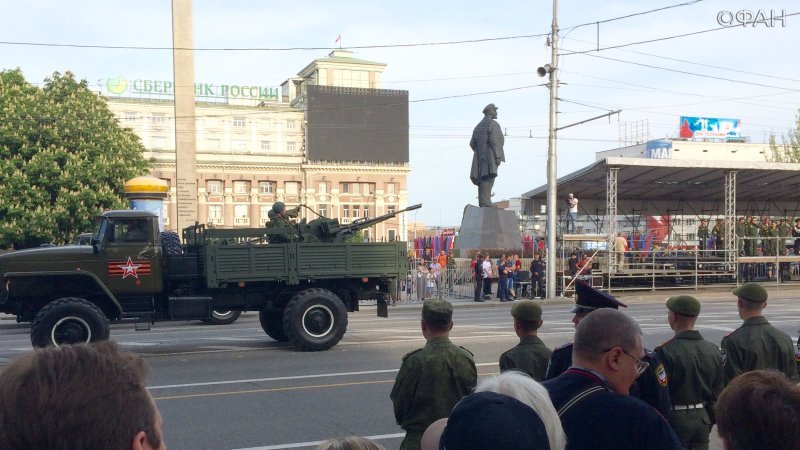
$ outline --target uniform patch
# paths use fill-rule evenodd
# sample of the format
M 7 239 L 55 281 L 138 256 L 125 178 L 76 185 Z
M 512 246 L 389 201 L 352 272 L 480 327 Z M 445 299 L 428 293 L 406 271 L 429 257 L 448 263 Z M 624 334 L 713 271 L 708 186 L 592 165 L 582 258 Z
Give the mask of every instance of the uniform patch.
M 727 354 L 726 350 L 722 349 L 720 349 L 720 354 L 723 367 L 724 366 L 725 366 L 727 359 Z
M 659 383 L 662 387 L 666 387 L 668 384 L 668 377 L 665 368 L 663 364 L 659 364 L 656 368 L 655 371 Z

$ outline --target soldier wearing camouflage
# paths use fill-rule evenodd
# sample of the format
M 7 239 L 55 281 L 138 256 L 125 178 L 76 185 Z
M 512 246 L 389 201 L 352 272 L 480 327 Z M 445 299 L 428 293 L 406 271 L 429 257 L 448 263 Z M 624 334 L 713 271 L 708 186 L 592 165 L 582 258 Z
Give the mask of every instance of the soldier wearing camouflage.
M 396 421 L 407 434 L 401 445 L 401 450 L 420 450 L 422 434 L 434 421 L 448 416 L 451 410 L 459 400 L 473 390 L 477 382 L 477 373 L 472 353 L 450 342 L 449 333 L 452 328 L 452 305 L 444 300 L 436 299 L 428 301 L 423 305 L 421 327 L 423 335 L 427 341 L 426 346 L 405 355 L 390 396 L 393 404 Z

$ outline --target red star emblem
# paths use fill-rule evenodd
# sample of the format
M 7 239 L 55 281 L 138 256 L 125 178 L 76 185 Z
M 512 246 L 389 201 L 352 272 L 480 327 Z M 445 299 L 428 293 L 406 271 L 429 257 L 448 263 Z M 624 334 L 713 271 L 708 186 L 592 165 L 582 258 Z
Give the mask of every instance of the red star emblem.
M 131 257 L 129 257 L 125 265 L 119 265 L 118 267 L 123 270 L 123 280 L 128 276 L 132 276 L 138 279 L 137 269 L 141 268 L 141 264 L 133 264 Z

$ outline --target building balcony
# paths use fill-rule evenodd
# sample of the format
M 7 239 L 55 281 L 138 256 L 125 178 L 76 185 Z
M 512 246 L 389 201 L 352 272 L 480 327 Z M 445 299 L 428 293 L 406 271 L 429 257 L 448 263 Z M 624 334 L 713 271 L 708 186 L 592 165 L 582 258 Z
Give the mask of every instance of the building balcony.
M 220 226 L 224 224 L 223 218 L 217 218 L 211 217 L 213 218 L 208 218 L 208 224 L 218 226 Z
M 236 217 L 238 218 L 234 218 L 234 226 L 239 227 L 245 227 L 250 225 L 250 221 L 249 217 Z

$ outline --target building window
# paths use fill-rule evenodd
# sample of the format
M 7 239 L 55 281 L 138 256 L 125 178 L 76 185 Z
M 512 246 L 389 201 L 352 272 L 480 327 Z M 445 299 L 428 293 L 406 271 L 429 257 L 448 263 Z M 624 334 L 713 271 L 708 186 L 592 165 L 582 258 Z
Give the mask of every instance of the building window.
M 210 150 L 219 150 L 221 147 L 221 143 L 220 139 L 208 139 L 206 140 L 207 148 Z
M 238 180 L 233 182 L 234 193 L 237 194 L 248 194 L 250 189 L 249 188 L 249 181 L 244 181 Z
M 346 194 L 350 193 L 350 187 L 349 183 L 340 183 L 340 193 Z
M 387 183 L 386 186 L 386 193 L 390 195 L 391 195 L 395 194 L 396 190 L 396 183 Z
M 390 241 L 395 241 L 396 239 L 396 230 L 392 229 L 391 229 L 387 231 L 388 239 Z
M 363 216 L 365 218 L 369 218 L 370 209 L 369 205 L 364 205 L 363 208 L 364 213 Z
M 355 219 L 359 218 L 360 216 L 360 206 L 358 205 L 353 205 L 352 209 L 353 209 L 352 213 L 352 217 Z
M 292 152 L 296 150 L 296 143 L 292 142 L 287 142 L 287 151 Z
M 298 182 L 291 181 L 289 182 L 285 182 L 285 193 L 289 195 L 295 195 L 299 194 L 300 188 L 300 183 Z
M 328 205 L 324 204 L 320 204 L 319 206 L 318 204 L 318 211 L 317 211 L 320 216 L 327 217 L 328 209 Z
M 350 205 L 342 205 L 342 218 L 349 219 L 350 217 Z
M 247 146 L 247 141 L 243 140 L 234 140 L 232 144 L 233 151 L 234 150 L 241 151 L 246 150 Z
M 124 115 L 124 121 L 130 123 L 135 122 L 137 118 L 137 116 L 135 112 L 125 112 Z
M 207 192 L 210 194 L 221 194 L 223 191 L 223 182 L 220 180 L 208 180 L 207 183 Z
M 261 150 L 267 151 L 271 150 L 271 142 L 266 140 L 261 140 L 260 142 L 260 146 Z
M 374 195 L 375 188 L 375 184 L 373 183 L 362 183 L 362 191 L 364 195 Z
M 157 149 L 162 149 L 166 148 L 167 143 L 166 142 L 166 137 L 160 136 L 155 136 L 151 137 L 151 147 Z
M 269 181 L 260 181 L 259 184 L 259 193 L 262 194 L 274 194 L 275 190 L 275 182 Z
M 245 117 L 239 116 L 234 116 L 233 118 L 232 125 L 235 127 L 245 127 L 246 123 L 246 121 Z
M 222 205 L 208 205 L 208 223 L 215 225 L 222 225 L 223 223 L 222 209 Z
M 271 211 L 271 206 L 267 205 L 264 205 L 260 206 L 260 222 L 262 225 L 267 223 L 269 220 L 269 211 Z
M 327 192 L 327 182 L 320 182 L 319 185 L 318 193 L 321 194 L 326 194 Z
M 153 125 L 163 125 L 167 122 L 165 114 L 161 113 L 156 113 L 152 114 L 151 119 Z
M 295 129 L 296 127 L 296 121 L 294 120 L 287 120 L 286 124 L 286 128 L 289 129 Z
M 392 204 L 388 205 L 387 206 L 387 214 L 394 214 L 396 211 L 396 205 L 390 205 Z

